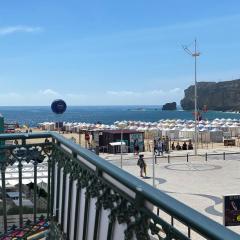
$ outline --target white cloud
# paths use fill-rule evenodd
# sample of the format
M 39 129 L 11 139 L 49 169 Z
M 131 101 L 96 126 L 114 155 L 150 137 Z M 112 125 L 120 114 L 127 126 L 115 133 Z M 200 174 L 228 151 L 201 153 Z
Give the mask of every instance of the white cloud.
M 177 94 L 182 94 L 183 92 L 183 90 L 179 88 L 174 88 L 169 90 L 155 89 L 154 90 L 139 92 L 141 91 L 132 92 L 134 91 L 107 91 L 108 96 L 109 95 L 120 96 L 142 96 L 146 95 L 153 96 L 165 96 Z
M 183 91 L 183 90 L 179 88 L 176 88 L 172 89 L 168 92 L 173 93 L 182 93 Z
M 112 91 L 102 92 L 97 94 L 96 92 L 82 93 L 62 93 L 50 88 L 48 89 L 40 90 L 35 92 L 31 92 L 21 93 L 12 92 L 1 94 L 0 92 L 0 105 L 5 106 L 37 106 L 50 105 L 53 100 L 57 98 L 64 99 L 68 105 L 145 105 L 159 105 L 163 104 L 167 102 L 175 101 L 179 104 L 179 100 L 183 98 L 184 94 L 182 89 L 178 88 L 168 89 L 169 90 L 156 89 L 145 91 L 130 91 L 132 90 Z
M 0 94 L 0 99 L 9 98 L 21 98 L 21 95 L 17 93 L 13 92 L 8 92 L 10 93 L 6 93 Z
M 111 95 L 120 96 L 128 96 L 135 95 L 139 95 L 139 93 L 138 92 L 128 91 L 107 91 L 107 94 Z
M 49 95 L 56 96 L 61 95 L 59 93 L 51 89 L 46 89 L 44 90 L 40 90 L 39 93 L 43 95 Z
M 147 91 L 146 94 L 151 95 L 163 95 L 167 93 L 162 90 L 153 90 L 151 91 Z
M 70 98 L 75 99 L 86 97 L 88 96 L 85 94 L 80 94 L 68 93 L 67 92 L 66 97 Z
M 17 93 L 13 92 L 11 92 L 7 94 L 4 96 L 15 97 L 21 97 L 21 95 Z
M 7 92 L 9 93 L 4 93 L 0 94 L 0 102 L 2 106 L 6 106 L 21 105 L 20 103 L 22 102 L 23 98 L 21 94 L 13 92 Z M 13 104 L 14 103 L 16 104 Z
M 3 93 L 2 95 L 0 92 L 0 105 L 3 106 L 32 106 L 36 105 L 37 106 L 49 105 L 53 102 L 52 101 L 58 98 L 64 99 L 68 105 L 88 105 L 89 99 L 91 99 L 91 94 L 85 95 L 87 94 L 77 93 L 61 93 L 49 88 L 49 89 L 40 90 L 35 92 L 20 93 L 12 92 Z
M 184 94 L 184 90 L 179 88 L 175 88 L 166 90 L 160 89 L 156 89 L 145 91 L 130 91 L 124 90 L 126 91 L 107 91 L 106 94 L 106 98 L 110 104 L 134 104 L 138 105 L 147 104 L 153 104 L 151 105 L 158 104 L 163 104 L 167 102 L 175 101 L 178 103 L 183 98 Z
M 4 27 L 0 27 L 0 35 L 4 36 L 7 35 L 18 33 L 30 33 L 41 32 L 43 29 L 41 27 L 37 27 L 23 26 L 20 25 L 16 26 L 12 26 Z
M 95 98 L 90 94 L 92 93 L 87 94 L 81 93 L 66 93 L 68 94 L 63 94 L 62 97 L 66 102 L 69 105 L 89 105 L 91 101 L 92 98 Z

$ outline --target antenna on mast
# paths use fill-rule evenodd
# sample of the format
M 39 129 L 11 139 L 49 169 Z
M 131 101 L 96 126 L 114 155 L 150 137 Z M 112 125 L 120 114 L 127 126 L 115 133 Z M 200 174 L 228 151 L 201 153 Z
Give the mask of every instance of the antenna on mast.
M 183 45 L 182 46 L 183 50 L 188 54 L 192 56 L 192 52 L 189 50 L 187 46 Z
M 194 44 L 195 42 L 195 47 L 194 52 L 189 49 L 189 46 L 192 44 L 186 45 L 182 45 L 183 50 L 188 54 L 194 57 L 196 57 L 200 56 L 200 52 L 197 52 L 197 48 L 196 50 L 197 46 L 197 42 L 195 38 Z

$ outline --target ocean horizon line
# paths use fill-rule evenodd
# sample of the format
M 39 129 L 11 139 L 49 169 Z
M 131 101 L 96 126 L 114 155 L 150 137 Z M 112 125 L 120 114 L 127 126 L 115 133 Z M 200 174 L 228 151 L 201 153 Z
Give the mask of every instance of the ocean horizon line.
M 106 107 L 123 106 L 134 106 L 132 107 L 139 106 L 143 106 L 147 107 L 154 106 L 152 107 L 156 106 L 160 107 L 164 105 L 146 104 L 147 105 L 141 104 L 137 105 L 133 104 L 128 104 L 122 105 L 124 104 L 108 105 L 71 105 L 71 104 L 67 106 L 72 107 Z M 0 104 L 0 107 L 50 107 L 50 105 L 7 105 L 9 106 L 5 105 L 3 105 L 1 106 Z M 181 105 L 176 105 L 179 106 Z

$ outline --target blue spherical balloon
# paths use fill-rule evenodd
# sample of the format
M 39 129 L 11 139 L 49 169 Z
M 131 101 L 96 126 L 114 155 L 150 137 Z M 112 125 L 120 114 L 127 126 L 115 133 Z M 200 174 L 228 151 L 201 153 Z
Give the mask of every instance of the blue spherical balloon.
M 51 108 L 53 112 L 57 114 L 61 114 L 65 112 L 67 108 L 67 106 L 64 100 L 60 99 L 57 99 L 53 101 L 51 105 Z

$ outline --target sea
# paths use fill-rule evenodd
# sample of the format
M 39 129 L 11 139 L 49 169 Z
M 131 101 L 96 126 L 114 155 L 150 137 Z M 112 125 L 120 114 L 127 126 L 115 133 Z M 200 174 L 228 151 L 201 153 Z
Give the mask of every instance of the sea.
M 18 123 L 21 125 L 27 125 L 31 127 L 36 127 L 39 123 L 44 122 L 60 121 L 69 122 L 78 122 L 95 123 L 99 122 L 105 124 L 112 124 L 116 121 L 131 120 L 141 121 L 152 122 L 158 121 L 162 119 L 175 119 L 194 120 L 194 115 L 192 111 L 183 111 L 180 107 L 175 111 L 162 111 L 162 106 L 158 105 L 146 106 L 139 106 L 133 105 L 135 106 L 68 106 L 66 112 L 61 115 L 57 115 L 52 112 L 50 107 L 46 106 L 27 106 L 22 107 L 20 106 L 12 107 L 14 106 L 9 107 L 5 106 L 0 108 L 0 114 L 2 114 L 4 118 L 6 123 Z M 208 120 L 212 120 L 216 118 L 235 119 L 240 119 L 240 113 L 236 113 L 215 111 L 209 111 L 202 114 L 202 119 Z

